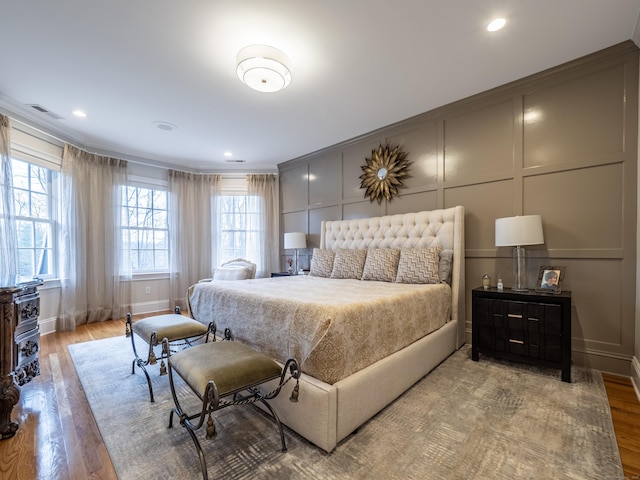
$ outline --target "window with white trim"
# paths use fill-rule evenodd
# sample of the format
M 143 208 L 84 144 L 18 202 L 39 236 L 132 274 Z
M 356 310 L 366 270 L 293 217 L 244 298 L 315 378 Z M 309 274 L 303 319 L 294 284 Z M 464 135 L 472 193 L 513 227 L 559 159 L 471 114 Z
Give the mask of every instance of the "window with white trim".
M 132 273 L 168 272 L 169 266 L 168 194 L 167 189 L 153 188 L 145 186 L 130 185 L 124 188 L 122 215 L 123 241 Z
M 218 264 L 237 258 L 251 259 L 256 257 L 256 250 L 259 243 L 259 233 L 258 229 L 260 212 L 260 197 L 244 194 L 225 194 L 220 197 L 219 208 L 220 229 L 219 246 L 217 254 Z
M 53 278 L 57 273 L 56 251 L 57 223 L 55 219 L 55 191 L 57 172 L 41 166 L 12 158 L 14 213 L 16 218 L 19 264 L 19 275 L 30 277 Z

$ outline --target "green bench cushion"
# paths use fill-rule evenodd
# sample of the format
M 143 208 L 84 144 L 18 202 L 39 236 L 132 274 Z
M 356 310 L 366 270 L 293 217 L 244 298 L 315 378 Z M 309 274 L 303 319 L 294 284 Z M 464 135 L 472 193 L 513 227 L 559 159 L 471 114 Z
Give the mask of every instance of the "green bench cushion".
M 207 327 L 201 323 L 195 320 L 179 314 L 168 314 L 149 317 L 132 323 L 132 331 L 149 343 L 153 331 L 157 332 L 157 344 L 161 343 L 164 337 L 170 341 L 174 341 L 202 335 L 207 332 Z
M 233 341 L 218 341 L 199 345 L 171 355 L 169 361 L 171 366 L 202 400 L 207 384 L 211 379 L 215 382 L 220 398 L 279 377 L 283 369 L 275 361 L 243 344 Z

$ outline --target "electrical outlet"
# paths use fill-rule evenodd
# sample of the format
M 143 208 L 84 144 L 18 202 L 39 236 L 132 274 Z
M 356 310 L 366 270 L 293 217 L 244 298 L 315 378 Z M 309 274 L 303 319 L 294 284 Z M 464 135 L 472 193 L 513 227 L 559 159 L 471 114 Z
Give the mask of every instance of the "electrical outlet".
M 145 289 L 145 293 L 148 294 L 152 293 L 151 292 L 151 288 L 147 286 Z

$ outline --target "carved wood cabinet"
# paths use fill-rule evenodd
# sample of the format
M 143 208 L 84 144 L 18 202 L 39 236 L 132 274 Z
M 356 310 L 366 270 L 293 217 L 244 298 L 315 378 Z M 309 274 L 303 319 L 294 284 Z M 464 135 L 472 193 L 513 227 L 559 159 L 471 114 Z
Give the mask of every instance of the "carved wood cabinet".
M 40 298 L 38 290 L 38 286 L 42 285 L 43 281 L 38 279 L 20 283 L 5 280 L 0 287 L 0 440 L 14 437 L 19 425 L 11 420 L 11 413 L 13 408 L 19 400 L 20 394 L 19 386 L 26 384 L 40 373 L 38 353 L 39 349 L 39 334 L 38 317 L 40 306 Z

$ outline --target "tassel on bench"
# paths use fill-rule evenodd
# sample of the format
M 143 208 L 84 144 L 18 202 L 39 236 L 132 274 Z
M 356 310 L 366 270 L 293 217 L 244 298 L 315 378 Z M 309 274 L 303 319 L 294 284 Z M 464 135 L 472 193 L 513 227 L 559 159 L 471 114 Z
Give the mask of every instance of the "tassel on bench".
M 214 438 L 217 434 L 214 422 L 212 417 L 211 412 L 209 412 L 206 429 L 206 438 L 209 439 Z
M 298 380 L 296 380 L 296 384 L 292 391 L 289 401 L 296 403 L 298 402 L 299 392 L 299 384 Z

